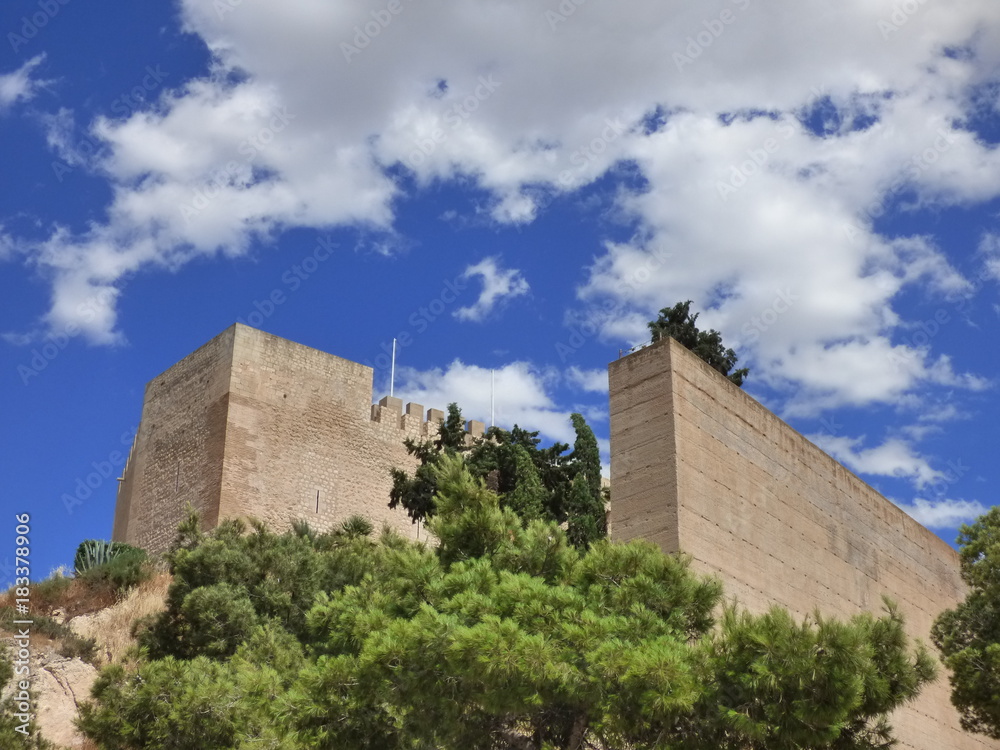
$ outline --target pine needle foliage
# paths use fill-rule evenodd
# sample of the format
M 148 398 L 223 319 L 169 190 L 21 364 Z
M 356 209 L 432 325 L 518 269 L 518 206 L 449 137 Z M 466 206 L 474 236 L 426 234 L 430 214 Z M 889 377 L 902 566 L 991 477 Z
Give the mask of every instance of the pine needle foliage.
M 439 540 L 432 548 L 385 533 L 379 539 L 345 534 L 281 535 L 228 523 L 174 556 L 175 580 L 154 637 L 135 661 L 103 670 L 80 724 L 100 748 L 351 750 L 774 750 L 888 748 L 893 737 L 884 717 L 917 692 L 933 671 L 925 653 L 909 646 L 894 608 L 882 617 L 864 615 L 845 622 L 813 618 L 801 623 L 779 608 L 760 616 L 723 607 L 720 582 L 693 574 L 685 557 L 664 555 L 653 543 L 594 541 L 586 549 L 575 547 L 554 520 L 526 519 L 473 474 L 460 454 L 444 454 L 434 468 L 436 512 L 427 525 Z M 589 487 L 582 471 L 573 482 Z
M 594 434 L 581 414 L 570 415 L 577 436 L 571 454 L 566 455 L 569 445 L 558 443 L 540 449 L 538 433 L 525 430 L 516 425 L 509 431 L 492 426 L 483 438 L 470 445 L 466 443 L 461 410 L 453 403 L 435 441 L 405 441 L 408 452 L 421 462 L 412 476 L 399 468 L 392 471 L 393 485 L 390 495 L 389 508 L 403 507 L 413 521 L 426 521 L 435 515 L 438 495 L 437 472 L 443 460 L 449 456 L 463 455 L 470 472 L 485 481 L 500 497 L 501 506 L 513 509 L 525 526 L 534 520 L 545 520 L 568 524 L 572 544 L 583 548 L 607 534 L 599 448 Z M 575 488 L 574 481 L 580 475 L 587 489 Z
M 652 342 L 668 337 L 673 338 L 739 387 L 750 373 L 748 367 L 734 370 L 738 357 L 733 349 L 724 347 L 720 333 L 713 329 L 702 331 L 697 328 L 696 323 L 699 313 L 690 314 L 691 300 L 676 303 L 672 308 L 661 308 L 657 319 L 648 323 Z
M 963 728 L 1000 740 L 1000 507 L 994 507 L 970 525 L 962 526 L 959 537 L 961 574 L 969 590 L 965 600 L 938 617 L 932 630 L 932 639 L 944 658 L 944 662 L 949 669 L 953 703 L 959 711 Z

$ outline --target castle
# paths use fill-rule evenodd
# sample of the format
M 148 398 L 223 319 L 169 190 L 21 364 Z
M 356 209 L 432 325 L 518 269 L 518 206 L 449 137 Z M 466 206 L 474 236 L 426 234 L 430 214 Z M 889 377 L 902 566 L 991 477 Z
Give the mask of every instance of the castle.
M 413 470 L 418 463 L 404 448 L 403 439 L 434 437 L 444 412 L 410 403 L 404 408 L 399 398 L 386 397 L 372 405 L 373 369 L 237 323 L 147 384 L 140 423 L 119 488 L 112 537 L 158 553 L 168 549 L 189 502 L 199 514 L 204 527 L 211 528 L 225 518 L 256 517 L 280 533 L 302 518 L 318 529 L 332 528 L 355 514 L 365 515 L 379 528 L 385 523 L 409 539 L 419 539 L 421 531 L 403 512 L 387 509 L 393 467 Z M 473 438 L 484 433 L 484 423 L 471 421 L 468 428 Z
M 696 570 L 721 577 L 727 596 L 756 612 L 778 603 L 802 618 L 815 612 L 840 617 L 881 609 L 883 593 L 898 602 L 911 636 L 927 641 L 934 617 L 965 597 L 955 551 L 677 342 L 667 338 L 610 364 L 611 482 L 610 531 L 614 540 L 650 539 L 667 552 L 687 552 Z M 167 549 L 190 501 L 208 528 L 225 518 L 253 516 L 280 531 L 302 517 L 318 528 L 329 528 L 356 513 L 389 525 L 410 538 L 420 538 L 420 529 L 401 511 L 389 511 L 390 467 L 415 468 L 402 439 L 432 436 L 444 413 L 388 397 L 373 405 L 371 368 L 237 324 L 148 383 L 140 425 L 119 491 L 112 537 L 156 551 Z M 892 718 L 902 747 L 911 750 L 999 750 L 1000 742 L 961 731 L 943 669 L 941 677 Z M 485 425 L 470 421 L 469 433 L 481 436 Z

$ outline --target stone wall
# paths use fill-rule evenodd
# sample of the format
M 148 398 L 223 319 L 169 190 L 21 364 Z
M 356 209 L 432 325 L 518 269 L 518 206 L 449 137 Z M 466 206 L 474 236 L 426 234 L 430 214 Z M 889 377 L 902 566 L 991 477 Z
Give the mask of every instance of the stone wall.
M 403 509 L 388 510 L 391 467 L 413 470 L 417 463 L 405 450 L 403 439 L 433 437 L 444 412 L 411 404 L 387 397 L 372 405 L 373 370 L 368 367 L 237 324 L 148 383 L 139 430 L 118 496 L 113 537 L 159 553 L 168 548 L 189 501 L 198 510 L 207 529 L 225 518 L 254 516 L 279 533 L 297 519 L 306 519 L 315 529 L 331 529 L 353 514 L 365 515 L 379 529 L 384 522 L 408 538 L 425 538 L 426 532 L 411 522 Z M 481 435 L 483 424 L 471 421 L 470 430 Z
M 214 527 L 219 519 L 218 492 L 222 475 L 229 396 L 230 373 L 236 328 L 229 329 L 148 383 L 145 392 L 142 416 L 122 482 L 119 487 L 112 537 L 157 552 L 166 550 L 174 539 L 176 527 L 184 518 L 188 501 L 198 511 L 206 528 Z
M 949 546 L 675 341 L 667 339 L 610 364 L 611 476 L 613 491 L 610 514 L 611 534 L 617 540 L 648 538 L 668 552 L 682 551 L 692 556 L 695 570 L 720 576 L 727 596 L 758 613 L 776 603 L 803 617 L 818 609 L 822 614 L 847 617 L 863 610 L 880 611 L 884 593 L 898 602 L 911 635 L 928 643 L 933 617 L 965 596 L 956 553 Z M 893 719 L 902 747 L 923 750 L 982 750 L 1000 747 L 1000 743 L 961 731 L 943 669 L 940 679 Z

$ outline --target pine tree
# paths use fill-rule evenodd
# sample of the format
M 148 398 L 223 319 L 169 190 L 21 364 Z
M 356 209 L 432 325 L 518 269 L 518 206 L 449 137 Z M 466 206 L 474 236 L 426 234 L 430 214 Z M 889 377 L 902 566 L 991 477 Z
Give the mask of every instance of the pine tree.
M 436 513 L 428 524 L 439 545 L 417 545 L 388 534 L 375 541 L 363 535 L 274 533 L 229 523 L 177 553 L 167 611 L 160 618 L 163 638 L 184 642 L 187 654 L 156 656 L 151 649 L 103 670 L 81 714 L 81 728 L 99 747 L 112 749 L 295 750 L 354 748 L 361 750 L 581 750 L 589 748 L 700 750 L 880 750 L 893 742 L 886 718 L 934 675 L 928 655 L 908 645 L 901 618 L 891 605 L 886 616 L 860 615 L 849 620 L 796 620 L 781 608 L 755 616 L 728 605 L 720 622 L 713 620 L 723 594 L 719 581 L 695 575 L 684 557 L 665 555 L 652 543 L 613 544 L 603 539 L 577 550 L 555 522 L 523 521 L 454 453 L 444 453 L 435 469 Z M 574 487 L 590 495 L 586 475 L 578 471 Z
M 677 303 L 673 308 L 664 308 L 660 310 L 657 320 L 647 323 L 653 343 L 665 337 L 672 337 L 736 385 L 741 387 L 749 372 L 748 367 L 733 371 L 738 358 L 733 349 L 724 347 L 720 333 L 715 330 L 701 331 L 695 326 L 699 313 L 691 315 L 690 310 L 691 300 Z
M 959 710 L 963 728 L 1000 740 L 1000 606 L 1000 507 L 995 507 L 971 524 L 962 526 L 959 535 L 961 575 L 969 590 L 965 599 L 956 608 L 944 612 L 937 619 L 932 630 L 932 639 L 944 658 L 944 662 L 951 671 L 952 702 Z

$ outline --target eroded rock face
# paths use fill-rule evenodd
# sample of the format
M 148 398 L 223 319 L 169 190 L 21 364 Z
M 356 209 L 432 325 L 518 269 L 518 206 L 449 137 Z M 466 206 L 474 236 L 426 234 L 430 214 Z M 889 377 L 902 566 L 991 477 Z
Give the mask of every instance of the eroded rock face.
M 79 703 L 87 699 L 97 675 L 97 668 L 78 658 L 67 658 L 58 654 L 56 644 L 40 645 L 33 643 L 31 661 L 31 688 L 39 734 L 59 747 L 80 750 L 84 747 L 84 738 L 75 726 L 74 721 L 78 715 Z M 7 685 L 4 691 L 5 696 L 12 686 Z

